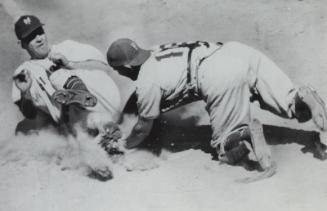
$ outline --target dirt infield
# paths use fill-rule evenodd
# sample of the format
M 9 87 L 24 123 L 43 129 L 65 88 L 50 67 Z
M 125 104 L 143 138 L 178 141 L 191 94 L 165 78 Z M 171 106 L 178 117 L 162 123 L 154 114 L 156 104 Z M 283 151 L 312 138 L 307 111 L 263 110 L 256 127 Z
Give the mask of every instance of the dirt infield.
M 306 146 L 312 139 L 314 133 L 302 131 L 304 127 L 313 127 L 311 122 L 301 125 L 294 121 L 288 121 L 260 112 L 260 118 L 267 124 L 264 128 L 278 168 L 277 174 L 270 179 L 248 185 L 235 184 L 235 180 L 245 175 L 254 173 L 240 168 L 221 165 L 211 157 L 210 153 L 191 148 L 209 140 L 210 128 L 194 128 L 194 123 L 207 124 L 207 118 L 200 103 L 192 107 L 182 108 L 165 116 L 170 126 L 166 126 L 161 132 L 167 148 L 173 151 L 157 162 L 159 167 L 148 171 L 125 172 L 119 167 L 115 167 L 115 179 L 104 184 L 71 172 L 62 171 L 57 165 L 36 160 L 25 163 L 15 162 L 0 166 L 0 211 L 29 210 L 61 210 L 100 210 L 143 210 L 226 210 L 288 210 L 301 211 L 327 208 L 327 182 L 325 178 L 327 171 L 327 163 L 314 158 Z M 79 0 L 74 1 L 58 0 L 0 0 L 0 67 L 0 127 L 1 133 L 0 144 L 11 139 L 16 124 L 22 117 L 11 101 L 11 83 L 13 70 L 28 57 L 17 44 L 13 29 L 13 20 L 21 10 L 39 16 L 44 23 L 51 44 L 69 39 L 92 44 L 105 53 L 110 43 L 117 38 L 126 37 L 134 39 L 143 46 L 180 41 L 201 40 L 226 42 L 236 40 L 258 48 L 270 57 L 298 84 L 312 84 L 327 102 L 327 3 L 323 0 L 242 0 L 178 0 L 99 0 L 95 1 Z M 110 73 L 121 88 L 124 102 L 132 88 L 131 82 L 114 73 Z M 177 125 L 191 125 L 193 130 L 186 129 Z M 194 111 L 198 116 L 190 115 Z

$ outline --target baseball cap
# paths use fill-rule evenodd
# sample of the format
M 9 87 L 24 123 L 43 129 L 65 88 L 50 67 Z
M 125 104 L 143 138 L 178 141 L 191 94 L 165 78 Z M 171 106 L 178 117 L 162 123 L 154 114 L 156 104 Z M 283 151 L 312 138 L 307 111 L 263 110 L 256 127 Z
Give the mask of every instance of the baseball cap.
M 150 54 L 151 54 L 149 50 L 145 50 L 139 47 L 135 42 L 131 40 L 126 38 L 122 38 L 117 40 L 112 43 L 107 52 L 107 59 L 110 66 L 114 67 L 128 65 L 134 66 L 138 66 L 142 64 L 149 58 Z
M 18 20 L 15 23 L 15 32 L 18 39 L 21 40 L 27 37 L 35 30 L 44 25 L 40 21 L 36 16 L 30 15 L 22 15 L 24 16 L 20 16 Z

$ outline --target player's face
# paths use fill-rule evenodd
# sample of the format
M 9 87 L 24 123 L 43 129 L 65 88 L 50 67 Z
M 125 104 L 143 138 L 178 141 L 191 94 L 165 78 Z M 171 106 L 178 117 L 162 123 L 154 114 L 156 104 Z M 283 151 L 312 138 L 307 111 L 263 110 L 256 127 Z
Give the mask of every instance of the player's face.
M 23 46 L 27 46 L 25 48 L 33 59 L 43 59 L 47 57 L 50 51 L 50 49 L 48 45 L 48 42 L 47 37 L 42 27 L 39 27 L 39 28 L 35 30 L 27 37 L 23 40 L 21 41 L 24 43 Z
M 141 66 L 118 66 L 120 67 L 115 67 L 115 70 L 117 70 L 119 74 L 127 77 L 134 81 L 136 81 L 139 73 L 140 69 Z

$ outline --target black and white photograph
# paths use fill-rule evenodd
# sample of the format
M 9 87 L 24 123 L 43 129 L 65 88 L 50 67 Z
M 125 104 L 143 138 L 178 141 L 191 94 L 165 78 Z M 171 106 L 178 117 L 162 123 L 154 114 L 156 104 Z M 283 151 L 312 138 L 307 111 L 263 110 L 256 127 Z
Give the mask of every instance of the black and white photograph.
M 0 211 L 220 211 L 296 211 L 327 210 L 327 70 L 327 4 L 324 0 L 98 0 L 0 0 Z

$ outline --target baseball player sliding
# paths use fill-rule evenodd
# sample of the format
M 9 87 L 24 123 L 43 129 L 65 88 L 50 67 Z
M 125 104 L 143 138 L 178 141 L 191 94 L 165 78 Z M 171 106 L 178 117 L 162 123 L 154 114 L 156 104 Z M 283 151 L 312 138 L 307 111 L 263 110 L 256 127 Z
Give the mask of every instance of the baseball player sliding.
M 106 150 L 110 150 L 108 147 L 110 141 L 116 140 L 121 136 L 119 128 L 116 123 L 119 117 L 120 96 L 118 88 L 112 79 L 103 71 L 108 69 L 105 59 L 101 53 L 94 47 L 69 40 L 60 43 L 50 47 L 42 24 L 38 18 L 32 15 L 23 15 L 15 22 L 15 32 L 22 48 L 26 50 L 32 58 L 20 65 L 16 70 L 13 77 L 14 81 L 13 85 L 12 96 L 14 102 L 19 108 L 26 118 L 33 119 L 37 119 L 41 116 L 50 116 L 53 123 L 67 129 L 74 134 L 76 133 L 73 126 L 77 125 L 86 131 L 92 131 L 92 134 L 102 136 L 100 143 Z M 104 170 L 99 172 L 99 176 L 103 179 L 110 179 L 111 173 Z
M 136 90 L 139 119 L 129 137 L 126 138 L 126 146 L 131 149 L 141 143 L 150 132 L 153 122 L 161 113 L 190 102 L 201 99 L 206 102 L 206 108 L 210 117 L 211 126 L 213 131 L 211 145 L 216 151 L 220 160 L 229 164 L 238 164 L 249 159 L 250 153 L 255 155 L 254 160 L 258 162 L 264 171 L 258 178 L 269 177 L 275 173 L 275 165 L 271 158 L 271 153 L 265 141 L 261 124 L 250 111 L 251 101 L 257 100 L 262 108 L 285 118 L 296 118 L 300 123 L 312 119 L 319 131 L 327 131 L 327 117 L 325 105 L 314 89 L 307 86 L 296 87 L 280 68 L 266 56 L 257 50 L 237 42 L 229 42 L 225 44 L 199 41 L 195 42 L 174 43 L 158 46 L 151 50 L 142 49 L 133 41 L 129 39 L 119 39 L 112 43 L 107 52 L 107 59 L 109 64 L 122 75 L 126 76 L 136 81 Z M 326 153 L 322 153 L 322 158 L 327 158 Z

